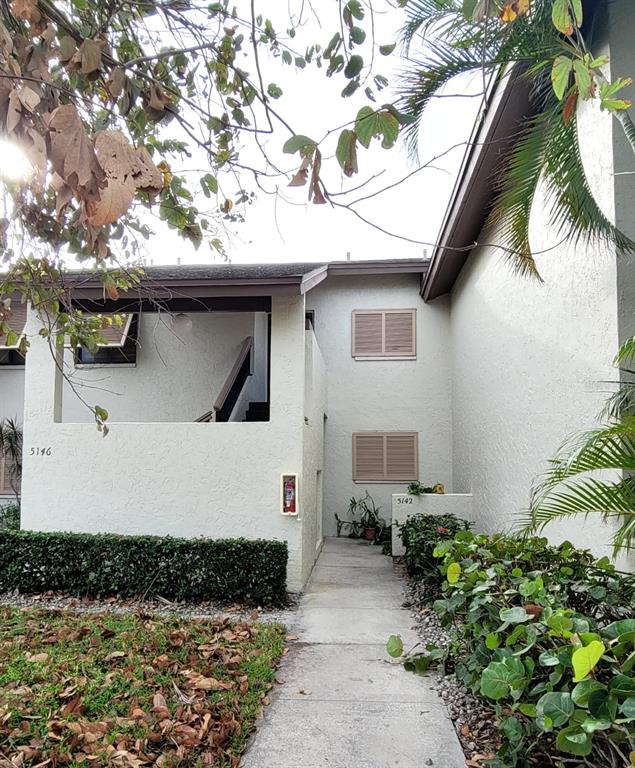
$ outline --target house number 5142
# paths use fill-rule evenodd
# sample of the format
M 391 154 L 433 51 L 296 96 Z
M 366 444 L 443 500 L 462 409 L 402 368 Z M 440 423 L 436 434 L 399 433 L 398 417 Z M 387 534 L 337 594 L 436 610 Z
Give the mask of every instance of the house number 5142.
M 30 447 L 30 455 L 35 456 L 50 456 L 52 452 L 51 446 L 46 447 Z

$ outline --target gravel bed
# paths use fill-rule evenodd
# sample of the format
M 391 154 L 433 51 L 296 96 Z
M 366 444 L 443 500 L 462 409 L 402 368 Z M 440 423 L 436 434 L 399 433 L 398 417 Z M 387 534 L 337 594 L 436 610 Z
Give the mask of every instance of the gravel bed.
M 465 754 L 468 766 L 481 766 L 482 761 L 493 758 L 499 746 L 498 723 L 495 713 L 487 708 L 462 685 L 453 674 L 445 674 L 441 668 L 434 667 L 429 671 L 432 681 L 432 687 L 443 701 L 448 715 L 452 721 Z M 450 640 L 441 626 L 437 615 L 429 605 L 430 596 L 427 592 L 425 586 L 418 582 L 406 582 L 404 606 L 411 609 L 416 629 L 423 645 L 432 644 L 445 648 Z
M 46 610 L 69 610 L 79 613 L 110 613 L 139 612 L 166 616 L 173 615 L 195 618 L 231 618 L 239 620 L 245 619 L 270 623 L 281 623 L 288 627 L 294 624 L 297 608 L 297 598 L 290 595 L 288 607 L 281 609 L 252 608 L 241 605 L 224 605 L 212 602 L 198 603 L 185 603 L 173 602 L 162 598 L 148 599 L 92 598 L 78 598 L 63 593 L 49 592 L 34 594 L 0 593 L 0 606 L 20 608 L 38 608 Z

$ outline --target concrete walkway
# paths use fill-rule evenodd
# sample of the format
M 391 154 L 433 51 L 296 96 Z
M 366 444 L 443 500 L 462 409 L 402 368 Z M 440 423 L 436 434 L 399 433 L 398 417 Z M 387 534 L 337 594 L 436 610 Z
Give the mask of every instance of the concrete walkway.
M 405 672 L 400 666 L 389 663 L 384 644 L 391 633 L 401 634 L 406 646 L 416 643 L 409 613 L 401 608 L 402 582 L 394 573 L 390 558 L 381 555 L 380 548 L 347 539 L 327 539 L 300 605 L 295 623 L 288 630 L 299 637 L 291 648 L 278 674 L 283 683 L 276 690 L 241 765 L 245 768 L 421 768 L 461 768 L 466 765 L 456 734 L 428 680 Z

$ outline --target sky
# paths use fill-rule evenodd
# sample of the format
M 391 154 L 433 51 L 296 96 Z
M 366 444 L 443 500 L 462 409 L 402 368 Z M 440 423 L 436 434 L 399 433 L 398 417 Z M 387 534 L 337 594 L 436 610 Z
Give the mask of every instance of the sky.
M 431 254 L 481 100 L 475 96 L 482 84 L 464 81 L 448 85 L 450 94 L 467 93 L 466 97 L 433 99 L 420 126 L 419 159 L 411 158 L 401 140 L 392 150 L 383 150 L 376 138 L 369 149 L 359 151 L 359 174 L 346 180 L 333 157 L 338 136 L 335 132 L 323 146 L 325 177 L 330 192 L 358 186 L 378 173 L 378 177 L 358 190 L 358 196 L 381 192 L 355 206 L 355 210 L 371 223 L 400 237 L 390 236 L 356 217 L 351 211 L 306 202 L 307 187 L 288 188 L 286 180 L 268 184 L 269 195 L 259 191 L 256 201 L 244 209 L 245 223 L 234 225 L 225 236 L 228 259 L 236 263 L 344 260 L 350 255 L 350 259 L 421 258 Z M 283 95 L 274 106 L 290 120 L 296 132 L 315 138 L 349 121 L 368 100 L 362 95 L 344 99 L 339 94 L 346 80 L 325 78 L 324 71 L 309 67 L 299 71 L 280 65 L 277 60 L 265 58 L 262 63 L 265 82 L 274 81 L 282 87 Z M 207 263 L 222 260 L 204 245 L 197 250 L 174 233 L 163 229 L 145 245 L 146 264 Z M 327 40 L 337 23 L 337 2 L 320 0 L 319 21 L 311 14 L 293 42 L 296 49 L 303 50 L 303 41 Z M 393 10 L 375 15 L 376 41 L 381 45 L 395 41 L 404 12 Z M 288 135 L 276 134 L 265 142 L 268 152 L 292 175 L 298 164 L 297 156 L 282 155 L 281 146 Z M 393 83 L 405 62 L 393 56 L 382 59 L 380 71 Z M 390 88 L 379 94 L 378 105 L 391 99 Z M 383 193 L 382 189 L 410 175 L 410 179 Z M 270 12 L 271 4 L 261 0 L 260 7 Z M 284 13 L 274 24 L 284 28 Z M 249 147 L 240 158 L 249 158 Z

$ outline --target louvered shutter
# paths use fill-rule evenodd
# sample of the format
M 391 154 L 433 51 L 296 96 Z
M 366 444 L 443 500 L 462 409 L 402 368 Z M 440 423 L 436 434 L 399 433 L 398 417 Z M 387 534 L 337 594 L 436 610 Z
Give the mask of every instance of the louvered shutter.
M 22 304 L 12 300 L 10 314 L 6 322 L 12 331 L 14 331 L 18 336 L 18 341 L 10 347 L 6 344 L 6 337 L 0 338 L 0 349 L 15 348 L 19 347 L 19 341 L 23 334 L 27 318 L 27 307 L 26 303 Z
M 368 312 L 356 311 L 353 314 L 352 344 L 353 348 L 353 356 L 378 356 L 382 355 L 383 345 L 383 313 L 379 311 Z
M 397 309 L 395 310 L 355 310 L 352 315 L 352 355 L 357 358 L 370 357 L 416 357 L 416 309 Z
M 12 458 L 0 453 L 0 495 L 9 495 L 14 493 L 14 485 L 19 486 L 19 483 L 17 477 L 17 468 Z
M 357 434 L 353 435 L 353 480 L 371 480 L 382 479 L 385 474 L 385 442 L 383 434 L 368 433 L 366 434 Z
M 130 313 L 121 315 L 124 324 L 120 326 L 114 323 L 106 328 L 100 329 L 99 333 L 104 338 L 106 343 L 99 344 L 100 347 L 122 347 L 124 346 L 129 333 L 132 317 Z
M 415 354 L 415 312 L 411 310 L 406 311 L 386 311 L 384 315 L 385 330 L 384 335 L 385 340 L 384 349 L 385 356 L 411 356 Z
M 353 480 L 360 481 L 380 481 L 401 482 L 418 480 L 418 434 L 409 432 L 397 433 L 374 433 L 357 433 L 353 435 Z
M 417 433 L 395 433 L 386 435 L 386 479 L 397 481 L 411 481 L 417 479 L 418 473 L 417 444 Z

